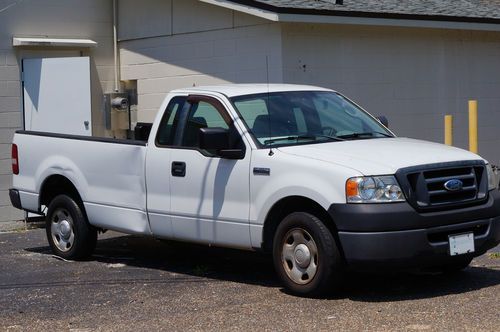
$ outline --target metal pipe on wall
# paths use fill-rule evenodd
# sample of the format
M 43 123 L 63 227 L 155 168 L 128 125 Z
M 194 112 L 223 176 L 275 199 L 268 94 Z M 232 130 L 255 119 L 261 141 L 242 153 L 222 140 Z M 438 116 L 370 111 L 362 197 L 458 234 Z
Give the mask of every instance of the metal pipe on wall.
M 118 54 L 117 33 L 117 4 L 116 0 L 113 0 L 113 9 L 112 7 L 113 13 L 113 41 L 114 63 L 114 90 L 115 92 L 119 92 L 119 73 Z

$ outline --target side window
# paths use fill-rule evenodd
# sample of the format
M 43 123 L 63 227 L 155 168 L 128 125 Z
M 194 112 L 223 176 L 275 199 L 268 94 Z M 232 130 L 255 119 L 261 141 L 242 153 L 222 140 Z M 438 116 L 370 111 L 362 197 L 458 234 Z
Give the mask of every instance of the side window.
M 170 146 L 173 145 L 178 122 L 180 114 L 186 100 L 186 97 L 174 97 L 168 105 L 164 115 L 160 123 L 156 140 L 157 144 L 160 145 Z
M 182 138 L 182 147 L 199 147 L 199 128 L 220 128 L 229 129 L 229 127 L 220 113 L 212 104 L 201 100 L 200 102 L 193 104 L 189 113 L 184 131 L 184 134 Z

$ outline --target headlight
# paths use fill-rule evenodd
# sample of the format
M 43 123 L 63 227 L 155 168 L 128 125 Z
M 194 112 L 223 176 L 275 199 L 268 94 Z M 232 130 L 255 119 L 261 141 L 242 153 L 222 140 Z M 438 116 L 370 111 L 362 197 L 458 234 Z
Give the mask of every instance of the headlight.
M 405 201 L 405 199 L 401 189 L 395 177 L 393 176 L 371 176 L 369 177 L 356 177 L 348 179 L 346 183 L 346 195 L 348 203 L 377 203 L 400 202 Z
M 493 167 L 489 164 L 486 165 L 488 180 L 488 190 L 494 190 L 498 189 L 498 185 L 499 181 L 497 174 L 493 169 Z

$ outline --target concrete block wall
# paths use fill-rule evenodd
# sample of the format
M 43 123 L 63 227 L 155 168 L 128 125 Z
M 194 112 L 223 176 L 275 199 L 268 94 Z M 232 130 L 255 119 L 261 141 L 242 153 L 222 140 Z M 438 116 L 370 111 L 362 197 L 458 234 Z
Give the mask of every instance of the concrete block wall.
M 22 212 L 11 207 L 8 192 L 11 185 L 11 141 L 14 131 L 22 126 L 22 118 L 20 115 L 21 93 L 18 62 L 16 57 L 7 40 L 7 36 L 4 35 L 0 37 L 0 222 L 14 220 L 23 218 L 24 214 Z M 3 31 L 2 27 L 6 22 L 0 23 L 0 31 Z M 0 13 L 0 17 L 5 16 Z
M 454 114 L 454 146 L 468 148 L 467 100 L 475 99 L 479 100 L 479 153 L 495 164 L 500 164 L 499 136 L 497 128 L 500 121 L 500 61 L 500 33 L 492 32 L 434 29 L 288 23 L 274 23 L 243 14 L 191 0 L 146 0 L 139 10 L 133 11 L 133 0 L 120 0 L 120 47 L 122 80 L 137 80 L 139 97 L 139 121 L 152 121 L 166 93 L 174 88 L 198 85 L 232 82 L 265 82 L 267 78 L 264 62 L 267 55 L 270 69 L 270 82 L 309 84 L 330 87 L 344 93 L 359 103 L 374 115 L 385 115 L 389 117 L 391 127 L 398 135 L 444 142 L 444 114 Z
M 152 121 L 166 93 L 173 89 L 198 85 L 259 82 L 312 84 L 334 88 L 357 101 L 374 115 L 384 114 L 389 117 L 390 127 L 399 135 L 426 139 L 443 142 L 443 116 L 448 113 L 455 116 L 455 145 L 467 148 L 467 99 L 479 99 L 479 153 L 495 164 L 500 164 L 498 125 L 500 118 L 500 33 L 475 31 L 290 23 L 276 23 L 194 0 L 118 0 L 119 22 L 120 74 L 122 80 L 137 81 L 139 104 L 138 121 Z M 22 214 L 10 207 L 7 190 L 11 186 L 10 163 L 10 143 L 15 130 L 22 127 L 20 69 L 21 59 L 30 57 L 90 55 L 92 64 L 92 117 L 95 135 L 103 135 L 102 94 L 113 89 L 113 65 L 111 0 L 24 0 L 0 12 L 0 221 L 22 218 Z M 40 48 L 12 49 L 12 36 L 36 36 L 89 38 L 99 42 L 98 48 L 81 50 Z M 0 9 L 12 3 L 0 0 Z
M 144 3 L 151 9 L 141 9 L 137 15 L 144 15 L 143 19 L 135 17 L 133 20 L 140 22 L 147 21 L 146 25 L 122 26 L 130 23 L 129 16 L 134 5 L 133 1 L 120 1 L 120 23 L 119 27 L 120 45 L 121 76 L 122 80 L 137 80 L 139 104 L 138 121 L 152 121 L 167 92 L 177 88 L 224 83 L 266 82 L 267 78 L 266 57 L 269 65 L 269 82 L 282 82 L 281 29 L 279 25 L 244 14 L 192 0 L 175 0 L 169 1 L 149 0 Z
M 113 85 L 112 14 L 112 0 L 44 0 L 0 1 L 0 36 L 0 222 L 24 219 L 24 213 L 11 207 L 8 195 L 8 190 L 11 186 L 11 166 L 10 145 L 14 131 L 23 127 L 22 107 L 21 72 L 21 61 L 25 58 L 41 57 L 90 56 L 92 65 L 92 118 L 95 125 L 94 133 L 104 134 L 102 111 L 102 93 L 112 91 Z M 93 49 L 45 48 L 34 47 L 16 49 L 12 47 L 12 40 L 14 36 L 21 37 L 88 38 L 94 40 L 98 43 L 98 47 Z
M 492 163 L 500 165 L 500 32 L 491 32 L 385 27 L 370 27 L 339 25 L 303 24 L 284 24 L 282 28 L 283 34 L 283 80 L 290 83 L 307 83 L 329 87 L 345 94 L 360 104 L 373 114 L 388 116 L 391 129 L 398 135 L 444 143 L 444 114 L 454 115 L 454 145 L 468 149 L 468 99 L 477 99 L 479 111 L 479 153 Z

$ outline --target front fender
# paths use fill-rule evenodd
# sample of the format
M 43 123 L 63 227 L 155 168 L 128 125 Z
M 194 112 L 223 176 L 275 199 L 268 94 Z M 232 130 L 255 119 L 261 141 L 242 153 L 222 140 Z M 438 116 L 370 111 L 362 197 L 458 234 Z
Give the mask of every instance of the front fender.
M 260 247 L 262 240 L 264 222 L 272 207 L 279 201 L 287 197 L 298 196 L 308 198 L 327 210 L 332 203 L 345 203 L 345 183 L 348 178 L 354 176 L 360 176 L 359 172 L 346 167 L 335 165 L 325 162 L 282 153 L 278 149 L 270 157 L 267 150 L 253 150 L 252 155 L 252 163 L 250 171 L 250 224 L 252 243 L 253 247 Z M 253 174 L 253 168 L 269 168 L 269 175 Z

